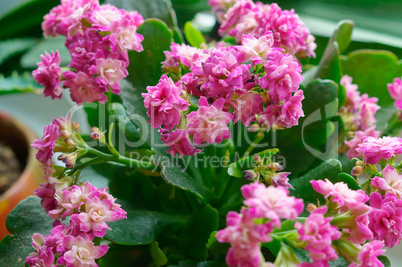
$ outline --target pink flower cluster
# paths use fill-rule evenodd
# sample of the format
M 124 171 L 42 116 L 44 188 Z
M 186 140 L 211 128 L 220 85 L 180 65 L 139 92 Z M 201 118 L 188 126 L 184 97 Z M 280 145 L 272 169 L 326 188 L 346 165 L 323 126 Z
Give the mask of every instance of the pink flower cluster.
M 402 154 L 402 139 L 397 137 L 393 137 L 387 136 L 380 138 L 376 138 L 371 136 L 367 136 L 362 138 L 362 143 L 358 145 L 358 147 L 356 150 L 365 160 L 367 164 L 374 164 L 378 163 L 382 159 L 387 160 L 397 155 L 398 154 Z
M 366 240 L 370 240 L 373 238 L 373 234 L 369 228 L 369 215 L 371 208 L 366 203 L 369 198 L 364 191 L 360 189 L 355 191 L 348 188 L 347 184 L 340 182 L 333 184 L 327 178 L 325 181 L 319 180 L 312 180 L 311 182 L 314 190 L 323 195 L 333 205 L 329 204 L 334 210 L 330 212 L 337 212 L 337 215 L 335 215 L 332 224 L 344 230 L 345 235 L 352 242 L 358 244 L 364 243 Z
M 107 188 L 99 189 L 88 183 L 80 186 L 74 185 L 70 187 L 55 191 L 53 196 L 55 203 L 53 209 L 49 210 L 49 216 L 55 219 L 50 235 L 45 237 L 39 234 L 33 234 L 33 246 L 37 252 L 30 253 L 25 262 L 30 266 L 54 266 L 58 265 L 75 266 L 98 266 L 95 260 L 105 255 L 108 249 L 106 245 L 95 246 L 93 242 L 95 237 L 103 237 L 108 229 L 110 229 L 106 223 L 126 218 L 126 213 L 109 193 L 107 193 Z M 66 217 L 71 216 L 70 222 L 68 226 L 58 220 Z
M 354 158 L 358 158 L 361 156 L 360 155 L 356 150 L 362 142 L 362 138 L 371 136 L 377 139 L 380 137 L 381 132 L 375 130 L 376 126 L 372 126 L 363 131 L 357 131 L 354 133 L 354 137 L 348 141 L 345 141 L 345 143 L 349 148 L 347 152 L 347 157 L 350 159 Z
M 233 212 L 229 212 L 227 216 L 227 227 L 219 231 L 216 235 L 217 241 L 222 242 L 230 243 L 231 247 L 226 257 L 226 261 L 229 266 L 260 266 L 262 256 L 259 244 L 273 241 L 269 234 L 273 231 L 274 227 L 280 228 L 281 224 L 281 219 L 289 219 L 294 220 L 303 210 L 304 205 L 302 200 L 288 196 L 288 189 L 281 187 L 267 187 L 264 185 L 256 182 L 242 187 L 242 193 L 245 198 L 244 203 L 245 207 L 242 208 L 240 214 Z
M 162 76 L 157 86 L 147 86 L 148 93 L 142 94 L 152 126 L 159 129 L 164 134 L 161 138 L 167 146 L 175 147 L 168 152 L 173 155 L 179 152 L 180 156 L 185 155 L 192 155 L 201 151 L 194 146 L 216 143 L 220 143 L 224 140 L 230 138 L 229 123 L 240 121 L 248 128 L 253 121 L 264 127 L 288 128 L 298 124 L 298 119 L 304 115 L 301 102 L 304 98 L 302 90 L 297 90 L 302 80 L 300 64 L 290 55 L 283 53 L 283 49 L 271 48 L 274 42 L 272 32 L 267 32 L 258 39 L 250 35 L 244 37 L 241 45 L 228 47 L 219 46 L 210 50 L 203 50 L 173 43 L 170 52 L 165 52 L 166 60 L 163 64 L 163 69 L 171 74 L 172 78 L 179 80 L 175 83 L 166 76 Z M 189 95 L 200 97 L 198 105 L 191 103 Z M 190 113 L 185 111 L 191 106 L 191 110 L 198 109 Z M 260 63 L 264 63 L 264 68 L 261 69 Z M 184 129 L 188 133 L 182 135 Z M 186 147 L 180 148 L 180 143 Z M 186 74 L 181 75 L 182 71 Z
M 400 199 L 402 199 L 402 175 L 400 175 L 396 169 L 390 166 L 386 166 L 382 171 L 382 177 L 375 176 L 371 181 L 371 183 L 374 188 L 375 189 L 380 192 L 384 192 L 386 194 L 390 194 L 394 195 Z
M 360 95 L 360 92 L 358 90 L 358 86 L 352 83 L 352 79 L 349 75 L 344 75 L 340 81 L 341 85 L 345 87 L 346 93 L 346 97 L 345 102 L 340 111 L 342 117 L 345 123 L 345 127 L 350 130 L 354 131 L 361 130 L 365 131 L 371 127 L 375 124 L 376 120 L 374 116 L 380 107 L 377 105 L 378 99 L 374 97 L 370 97 L 366 94 Z
M 236 0 L 208 0 L 208 4 L 211 5 L 212 11 L 216 13 L 219 24 L 220 22 L 221 24 L 224 19 L 224 15 L 230 7 L 234 5 L 236 2 Z
M 373 233 L 374 239 L 384 241 L 385 246 L 393 248 L 395 244 L 399 244 L 402 237 L 402 200 L 398 199 L 395 195 L 391 194 L 386 194 L 384 199 L 379 193 L 372 193 L 370 197 L 370 205 L 372 210 L 370 214 L 370 222 L 369 226 Z
M 265 33 L 269 31 L 273 33 L 274 41 L 274 47 L 280 47 L 285 49 L 287 53 L 292 55 L 315 57 L 314 51 L 316 47 L 313 37 L 300 19 L 298 15 L 294 13 L 294 10 L 282 10 L 277 4 L 273 3 L 269 5 L 260 2 L 254 3 L 250 0 L 238 1 L 225 13 L 219 32 L 223 36 L 227 34 L 236 38 L 239 43 L 244 35 L 251 35 L 259 39 Z M 213 8 L 218 8 L 219 5 L 214 4 Z
M 306 242 L 307 244 L 305 248 L 309 252 L 309 256 L 317 266 L 323 266 L 330 261 L 336 260 L 338 256 L 335 250 L 331 245 L 333 240 L 339 239 L 342 236 L 337 227 L 330 224 L 332 217 L 324 217 L 328 207 L 324 206 L 323 207 L 315 209 L 309 216 L 303 225 L 300 221 L 295 223 L 295 228 L 298 229 L 298 233 L 300 240 Z
M 55 164 L 52 158 L 55 152 L 63 152 L 67 153 L 62 155 L 58 158 L 63 161 L 69 169 L 75 165 L 75 159 L 77 155 L 76 153 L 66 154 L 74 151 L 76 144 L 80 141 L 74 133 L 79 130 L 79 125 L 75 122 L 72 123 L 70 114 L 65 117 L 55 118 L 52 123 L 44 127 L 44 133 L 41 139 L 35 139 L 31 146 L 39 151 L 36 154 L 36 159 L 41 163 L 45 173 L 43 179 L 48 180 L 53 171 L 51 167 Z
M 398 111 L 402 109 L 402 77 L 400 78 L 394 78 L 393 83 L 391 83 L 387 84 L 388 90 L 391 96 L 395 101 L 394 106 L 397 107 Z
M 100 5 L 98 0 L 62 0 L 60 5 L 52 9 L 44 18 L 42 26 L 45 36 L 54 36 L 61 35 L 66 36 L 65 44 L 71 55 L 70 70 L 62 72 L 60 65 L 60 57 L 58 52 L 42 55 L 42 62 L 38 63 L 38 69 L 33 72 L 35 80 L 45 87 L 45 95 L 54 98 L 60 98 L 62 89 L 60 84 L 63 79 L 63 88 L 70 88 L 71 98 L 78 104 L 97 101 L 104 103 L 107 99 L 105 93 L 109 91 L 115 94 L 120 94 L 120 81 L 128 75 L 126 68 L 129 64 L 128 50 L 134 50 L 139 52 L 143 50 L 141 43 L 143 39 L 142 35 L 136 33 L 137 27 L 143 23 L 143 17 L 135 11 L 128 12 L 122 9 L 118 9 L 110 4 Z

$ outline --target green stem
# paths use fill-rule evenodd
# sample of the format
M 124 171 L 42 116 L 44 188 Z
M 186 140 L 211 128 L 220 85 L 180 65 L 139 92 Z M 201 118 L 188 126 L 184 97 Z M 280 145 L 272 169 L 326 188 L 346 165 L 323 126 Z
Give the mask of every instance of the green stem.
M 108 141 L 109 145 L 107 144 L 106 144 L 109 149 L 113 155 L 114 155 L 118 156 L 119 154 L 119 153 L 115 148 L 112 141 L 112 134 L 114 125 L 115 124 L 111 123 L 109 128 L 108 137 Z
M 257 136 L 253 142 L 248 148 L 244 154 L 243 153 L 242 158 L 248 157 L 250 154 L 254 149 L 262 140 L 264 137 L 264 133 L 265 132 L 261 131 L 257 134 Z
M 94 155 L 98 156 L 104 160 L 104 162 L 111 162 L 120 163 L 130 167 L 140 168 L 143 169 L 156 171 L 160 169 L 154 165 L 154 164 L 150 162 L 137 160 L 128 158 L 124 156 L 117 154 L 119 155 L 113 155 L 107 154 L 93 148 L 89 147 L 87 147 L 88 152 Z
M 73 172 L 74 174 L 77 171 L 82 169 L 88 166 L 97 164 L 105 162 L 106 161 L 102 158 L 100 157 L 96 157 L 94 158 L 89 160 L 81 164 L 75 166 Z

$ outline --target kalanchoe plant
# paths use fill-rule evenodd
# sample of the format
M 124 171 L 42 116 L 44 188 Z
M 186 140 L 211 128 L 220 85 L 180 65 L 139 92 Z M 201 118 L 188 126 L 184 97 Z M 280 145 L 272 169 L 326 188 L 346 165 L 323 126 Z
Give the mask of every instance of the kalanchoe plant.
M 44 171 L 44 181 L 31 197 L 20 203 L 9 216 L 7 224 L 10 233 L 0 244 L 0 253 L 9 267 L 24 261 L 27 266 L 297 266 L 389 266 L 384 247 L 392 248 L 402 240 L 402 163 L 397 163 L 397 155 L 402 154 L 402 139 L 396 136 L 401 127 L 401 74 L 395 57 L 382 51 L 357 51 L 340 58 L 350 41 L 353 22 L 342 21 L 329 41 L 318 67 L 300 63 L 316 56 L 314 38 L 294 10 L 285 10 L 277 5 L 251 1 L 209 0 L 212 10 L 216 13 L 221 39 L 209 42 L 190 24 L 186 24 L 184 32 L 188 45 L 183 39 L 168 1 L 147 0 L 166 12 L 152 12 L 138 1 L 126 5 L 119 1 L 108 1 L 102 5 L 96 0 L 63 0 L 44 17 L 42 27 L 45 37 L 62 36 L 72 61 L 62 67 L 60 51 L 46 51 L 33 74 L 34 79 L 44 87 L 44 96 L 59 99 L 68 88 L 72 100 L 87 112 L 90 131 L 86 133 L 74 119 L 74 111 L 53 121 L 45 127 L 43 136 L 32 144 Z M 378 57 L 396 71 L 391 74 L 366 73 L 359 64 L 366 61 L 375 64 Z M 391 114 L 385 114 L 381 106 L 393 104 L 398 110 L 393 108 Z M 378 87 L 371 89 L 372 80 L 387 77 Z

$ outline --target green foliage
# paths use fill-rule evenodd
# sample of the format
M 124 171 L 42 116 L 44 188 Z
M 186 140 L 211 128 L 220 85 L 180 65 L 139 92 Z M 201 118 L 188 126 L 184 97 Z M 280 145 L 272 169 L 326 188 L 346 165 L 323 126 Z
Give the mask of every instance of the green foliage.
M 49 235 L 52 228 L 53 219 L 47 217 L 47 214 L 41 206 L 39 197 L 34 196 L 30 196 L 18 204 L 18 206 L 11 211 L 7 218 L 6 223 L 7 229 L 11 234 L 4 237 L 0 244 L 0 252 L 1 264 L 4 266 L 21 266 L 29 254 L 34 251 L 31 245 L 32 240 L 31 239 L 33 233 L 39 233 L 43 235 Z
M 274 146 L 279 149 L 280 153 L 278 155 L 286 160 L 286 171 L 292 172 L 292 177 L 297 177 L 301 174 L 313 168 L 322 162 L 332 157 L 336 149 L 337 135 L 338 131 L 334 131 L 338 126 L 329 120 L 336 115 L 338 107 L 338 86 L 334 81 L 328 80 L 321 80 L 317 79 L 308 84 L 304 91 L 305 98 L 302 103 L 305 117 L 299 119 L 299 125 L 288 129 L 272 132 L 269 133 L 260 144 L 266 146 Z
M 7 77 L 5 77 L 0 74 L 0 96 L 3 95 L 9 94 L 24 93 L 34 93 L 39 89 L 43 89 L 40 85 L 36 84 L 36 82 L 32 77 L 32 76 L 27 73 L 21 76 L 14 72 L 11 76 Z
M 114 230 L 106 232 L 105 238 L 114 243 L 124 245 L 139 245 L 148 244 L 154 241 L 157 236 L 170 224 L 177 221 L 177 218 L 164 214 L 158 212 L 141 210 L 129 210 L 127 213 L 127 219 L 109 223 L 109 226 Z
M 243 171 L 252 168 L 255 162 L 253 159 L 254 155 L 247 157 L 239 160 L 229 165 L 228 170 L 228 174 L 233 177 L 242 178 L 244 175 Z M 280 151 L 277 149 L 270 149 L 257 153 L 261 158 L 267 157 L 269 158 L 278 153 Z
M 201 32 L 198 31 L 191 23 L 192 22 L 186 22 L 184 26 L 184 33 L 187 40 L 191 46 L 199 48 L 201 47 L 201 44 L 206 44 L 206 41 L 204 37 Z
M 2 41 L 0 43 L 0 65 L 1 65 L 7 60 L 12 57 L 16 55 L 24 52 L 36 44 L 36 43 L 35 39 L 31 38 L 24 38 L 13 39 Z
M 38 35 L 36 36 L 41 36 L 40 24 L 43 20 L 44 15 L 48 13 L 54 6 L 60 4 L 60 0 L 25 0 L 19 5 L 14 8 L 7 13 L 0 17 L 0 25 L 2 25 L 2 29 L 0 33 L 0 41 L 9 38 L 13 38 L 26 35 L 31 36 Z

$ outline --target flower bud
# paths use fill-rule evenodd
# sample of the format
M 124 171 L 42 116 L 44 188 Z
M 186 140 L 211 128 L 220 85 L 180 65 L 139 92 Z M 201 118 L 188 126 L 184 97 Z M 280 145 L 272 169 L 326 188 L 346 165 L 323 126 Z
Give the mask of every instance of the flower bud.
M 90 137 L 95 140 L 99 140 L 101 142 L 105 142 L 106 139 L 105 138 L 104 132 L 103 132 L 97 127 L 92 127 L 91 130 L 92 132 L 90 133 Z
M 271 170 L 275 172 L 278 171 L 282 171 L 284 169 L 283 166 L 282 166 L 278 163 L 274 162 L 267 165 L 267 167 L 271 169 Z
M 244 172 L 243 170 L 244 176 L 244 178 L 248 180 L 255 180 L 259 175 L 258 173 L 252 170 L 245 170 Z
M 318 208 L 317 207 L 317 206 L 311 203 L 308 203 L 307 207 L 306 208 L 307 211 L 311 213 L 313 211 Z
M 357 177 L 363 172 L 363 167 L 361 166 L 355 166 L 352 170 L 351 175 Z
M 71 147 L 75 147 L 76 145 L 76 144 L 72 139 L 68 138 L 64 140 L 66 141 L 64 142 L 68 145 L 67 146 Z
M 74 130 L 78 131 L 80 126 L 78 122 L 74 121 L 73 123 L 72 121 L 72 126 Z
M 257 124 L 252 124 L 248 129 L 249 132 L 256 132 L 260 130 L 260 126 Z
M 260 155 L 256 154 L 255 154 L 253 158 L 256 163 L 260 163 L 261 161 L 262 160 Z
M 70 137 L 71 137 L 72 134 L 68 131 L 66 130 L 61 130 L 60 132 L 60 136 L 66 139 Z
M 67 154 L 67 155 L 63 160 L 63 161 L 66 165 L 66 168 L 72 168 L 74 167 L 76 163 L 77 155 L 76 153 L 70 153 L 72 154 Z

